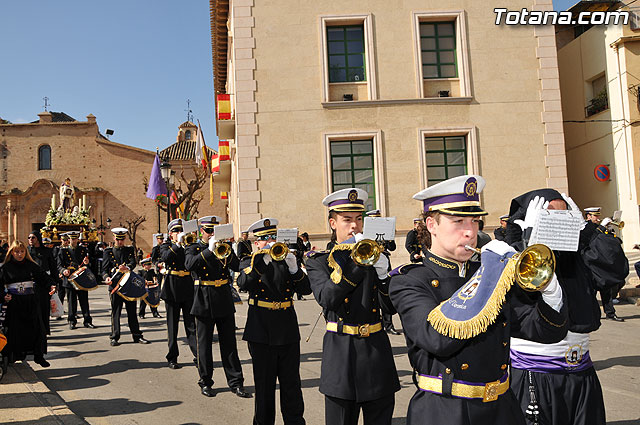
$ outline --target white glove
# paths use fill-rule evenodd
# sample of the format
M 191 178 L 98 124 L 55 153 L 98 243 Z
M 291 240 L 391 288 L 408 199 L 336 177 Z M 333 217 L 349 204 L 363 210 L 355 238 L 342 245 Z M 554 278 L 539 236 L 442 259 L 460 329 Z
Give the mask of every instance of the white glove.
M 577 205 L 573 200 L 573 199 L 564 193 L 561 194 L 561 195 L 567 204 L 570 211 L 576 211 L 580 213 L 580 216 L 582 220 L 580 230 L 582 230 L 585 228 L 587 223 L 582 214 L 582 212 Z
M 501 256 L 502 256 L 510 252 L 516 253 L 516 250 L 505 242 L 497 240 L 493 240 L 485 245 L 481 248 L 481 253 L 484 253 L 486 251 L 490 251 Z
M 389 268 L 389 260 L 386 255 L 382 254 L 381 254 L 378 260 L 374 265 L 373 267 L 375 268 L 377 275 L 380 280 L 382 280 L 386 279 L 388 274 Z
M 184 232 L 180 232 L 177 237 L 177 240 L 178 244 L 182 244 L 185 236 L 187 234 Z
M 290 274 L 294 274 L 297 273 L 298 269 L 297 261 L 294 255 L 290 252 L 291 253 L 288 253 L 284 260 L 288 267 Z
M 534 226 L 537 217 L 542 209 L 547 208 L 548 204 L 543 197 L 535 196 L 533 200 L 531 200 L 527 208 L 527 209 L 524 221 L 522 220 L 515 220 L 514 222 L 520 226 L 523 231 Z
M 265 265 L 269 265 L 272 259 L 270 254 L 269 253 L 265 253 L 267 254 L 262 255 L 262 259 Z
M 554 273 L 553 277 L 549 284 L 542 292 L 542 297 L 545 302 L 551 307 L 555 310 L 559 312 L 563 304 L 562 294 L 562 290 L 560 286 L 555 273 Z
M 354 237 L 355 243 L 357 243 L 362 240 L 364 239 L 364 237 L 363 233 L 357 233 L 353 235 L 355 236 Z
M 216 241 L 214 238 L 210 238 L 208 244 L 208 248 L 210 251 L 215 253 Z

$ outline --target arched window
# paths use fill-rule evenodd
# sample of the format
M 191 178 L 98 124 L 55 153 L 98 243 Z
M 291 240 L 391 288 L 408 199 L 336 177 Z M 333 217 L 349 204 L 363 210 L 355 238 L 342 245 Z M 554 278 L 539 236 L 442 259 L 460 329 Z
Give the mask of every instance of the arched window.
M 38 170 L 51 170 L 51 147 L 48 145 L 43 145 L 39 147 L 38 154 Z
M 186 130 L 185 133 L 185 140 L 191 140 L 191 130 Z

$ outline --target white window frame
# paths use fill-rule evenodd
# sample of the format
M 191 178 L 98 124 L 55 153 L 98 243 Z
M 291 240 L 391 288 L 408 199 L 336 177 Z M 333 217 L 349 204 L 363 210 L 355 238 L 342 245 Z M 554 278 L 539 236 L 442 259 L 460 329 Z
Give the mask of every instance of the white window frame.
M 479 159 L 477 143 L 477 128 L 473 126 L 471 127 L 430 128 L 419 129 L 418 134 L 418 145 L 420 153 L 420 173 L 421 189 L 427 188 L 428 178 L 427 172 L 426 147 L 425 138 L 430 137 L 441 137 L 464 136 L 466 141 L 467 167 L 468 174 L 479 174 Z
M 382 216 L 386 216 L 387 209 L 386 205 L 387 201 L 386 194 L 386 189 L 383 185 L 385 180 L 382 174 L 384 170 L 384 164 L 382 156 L 383 149 L 382 140 L 382 134 L 381 130 L 374 130 L 372 131 L 348 132 L 335 132 L 323 134 L 324 152 L 325 186 L 325 196 L 332 193 L 332 175 L 331 152 L 331 141 L 357 140 L 368 139 L 372 139 L 373 153 L 373 158 L 375 193 L 377 203 L 376 208 L 380 209 Z
M 322 69 L 323 86 L 322 103 L 330 102 L 329 97 L 329 83 L 328 56 L 328 45 L 326 33 L 327 27 L 341 25 L 356 25 L 363 24 L 364 28 L 365 44 L 365 54 L 366 78 L 369 100 L 377 100 L 377 82 L 373 56 L 374 51 L 373 46 L 373 40 L 372 17 L 371 13 L 361 15 L 337 15 L 321 16 L 320 21 L 321 51 L 322 55 L 321 59 Z
M 415 67 L 417 79 L 417 93 L 420 98 L 424 98 L 424 83 L 422 65 L 420 30 L 420 22 L 426 22 L 449 21 L 455 22 L 456 40 L 457 71 L 458 77 L 454 78 L 430 79 L 431 80 L 443 80 L 454 81 L 459 80 L 460 84 L 460 97 L 471 97 L 472 95 L 468 54 L 468 37 L 466 27 L 466 15 L 464 10 L 456 10 L 452 11 L 413 12 L 412 17 L 413 26 Z

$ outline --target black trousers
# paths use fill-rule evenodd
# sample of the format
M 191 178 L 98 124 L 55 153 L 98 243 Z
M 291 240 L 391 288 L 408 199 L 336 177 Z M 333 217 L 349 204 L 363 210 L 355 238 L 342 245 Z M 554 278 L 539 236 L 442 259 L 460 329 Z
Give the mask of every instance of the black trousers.
M 532 372 L 536 395 L 540 413 L 538 419 L 540 425 L 605 425 L 606 421 L 602 389 L 594 368 L 592 367 L 584 371 L 571 373 L 546 373 Z M 530 402 L 528 371 L 512 368 L 511 379 L 511 388 L 519 401 L 523 413 Z M 534 424 L 528 418 L 526 424 Z
M 118 341 L 121 334 L 120 319 L 123 305 L 125 306 L 126 310 L 129 328 L 133 337 L 133 340 L 137 342 L 142 336 L 142 335 L 136 313 L 136 301 L 127 301 L 117 294 L 110 294 L 112 311 L 111 312 L 111 332 L 110 339 Z
M 140 300 L 139 315 L 144 316 L 146 309 L 147 304 L 143 301 L 145 300 Z M 158 312 L 157 311 L 157 307 L 150 307 L 152 313 Z
M 92 319 L 90 315 L 89 303 L 88 298 L 88 291 L 77 290 L 71 287 L 67 288 L 67 300 L 68 304 L 67 308 L 68 316 L 68 322 L 75 325 L 77 322 L 76 316 L 77 312 L 77 306 L 79 302 L 83 317 L 83 323 L 88 324 L 92 323 Z
M 180 312 L 182 312 L 184 328 L 187 338 L 189 346 L 194 357 L 197 356 L 197 348 L 196 333 L 194 319 L 190 312 L 192 305 L 192 301 L 185 301 L 180 303 L 165 301 L 166 314 L 168 334 L 168 353 L 165 358 L 170 362 L 176 362 L 179 354 L 177 340 Z
M 615 288 L 609 288 L 607 289 L 599 290 L 600 295 L 603 309 L 606 316 L 610 317 L 616 314 L 616 312 L 613 304 L 613 300 L 612 293 Z
M 66 288 L 63 286 L 61 282 L 58 282 L 56 286 L 57 286 L 57 290 L 59 298 L 62 304 L 64 305 L 64 301 L 66 292 Z
M 300 362 L 300 351 L 299 342 L 292 344 L 273 346 L 257 343 L 247 342 L 252 359 L 255 388 L 255 407 L 253 425 L 273 425 L 275 421 L 275 402 L 276 380 L 280 383 L 280 404 L 284 425 L 302 425 L 306 423 L 303 417 L 304 407 L 299 370 Z
M 212 352 L 213 334 L 214 327 L 217 327 L 218 340 L 223 368 L 225 373 L 229 388 L 235 388 L 243 385 L 244 380 L 240 361 L 238 355 L 235 331 L 235 318 L 234 313 L 226 316 L 213 318 L 195 316 L 197 339 L 197 356 L 198 370 L 200 378 L 199 383 L 200 386 L 213 386 L 213 356 Z
M 326 425 L 357 425 L 361 408 L 363 413 L 363 421 L 364 425 L 391 425 L 395 401 L 394 394 L 379 399 L 360 403 L 353 400 L 346 400 L 325 395 L 325 421 Z

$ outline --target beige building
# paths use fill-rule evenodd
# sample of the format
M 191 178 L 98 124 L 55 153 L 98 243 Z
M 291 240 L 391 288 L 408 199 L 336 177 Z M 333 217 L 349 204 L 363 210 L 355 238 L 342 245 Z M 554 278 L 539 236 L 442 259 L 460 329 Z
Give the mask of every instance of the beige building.
M 569 188 L 573 198 L 582 208 L 600 205 L 603 209 L 603 217 L 612 215 L 614 211 L 621 210 L 625 226 L 621 233 L 627 251 L 640 241 L 640 223 L 638 209 L 638 179 L 640 130 L 637 126 L 640 118 L 638 89 L 640 82 L 640 33 L 636 25 L 611 24 L 607 25 L 569 27 L 557 26 L 558 59 L 563 112 Z M 611 6 L 610 2 L 580 2 L 570 9 L 574 14 Z M 599 165 L 607 166 L 610 171 L 610 179 L 597 180 L 595 172 Z
M 496 25 L 493 8 L 482 2 L 421 0 L 352 2 L 321 0 L 310 2 L 235 0 L 210 0 L 215 93 L 230 95 L 230 113 L 218 120 L 218 137 L 231 140 L 232 154 L 230 220 L 241 230 L 261 217 L 279 217 L 282 226 L 299 228 L 310 233 L 313 244 L 322 247 L 329 235 L 326 210 L 320 201 L 333 190 L 355 185 L 370 192 L 369 208 L 380 208 L 384 216 L 396 216 L 400 244 L 422 206 L 411 198 L 414 193 L 441 180 L 466 173 L 480 173 L 488 181 L 482 200 L 489 212 L 488 225 L 498 225 L 498 216 L 508 211 L 510 198 L 531 189 L 548 186 L 567 191 L 567 176 L 554 28 Z M 552 0 L 507 1 L 499 5 L 512 10 L 529 9 L 552 10 Z M 226 105 L 218 101 L 217 113 L 225 112 Z
M 155 156 L 154 152 L 110 141 L 101 134 L 95 116 L 89 114 L 85 121 L 79 121 L 61 112 L 44 112 L 39 114 L 39 120 L 32 123 L 16 124 L 5 123 L 0 125 L 0 145 L 2 166 L 0 176 L 0 239 L 11 242 L 17 238 L 26 241 L 27 234 L 42 227 L 54 195 L 59 206 L 59 187 L 68 176 L 75 189 L 76 200 L 86 197 L 87 205 L 91 206 L 90 217 L 96 220 L 96 226 L 107 225 L 106 220 L 111 218 L 111 226 L 117 226 L 132 218 L 144 215 L 147 220 L 139 227 L 136 239 L 139 247 L 146 253 L 150 252 L 153 241 L 152 233 L 157 232 L 159 223 L 162 231 L 166 231 L 166 213 L 159 214 L 155 201 L 145 197 L 143 179 L 149 177 Z M 186 128 L 185 123 L 178 130 L 177 142 L 166 150 L 177 176 L 184 171 L 188 178 L 192 171 L 195 143 L 185 140 L 186 130 L 191 130 L 195 141 L 195 128 Z M 224 216 L 226 212 L 226 201 L 219 201 L 219 193 L 225 186 L 218 184 L 217 199 L 213 207 L 209 206 L 209 185 L 207 184 L 195 195 L 207 198 L 200 205 L 200 215 L 216 214 Z M 183 143 L 193 143 L 191 153 L 177 149 Z M 228 180 L 228 174 L 215 177 L 217 181 Z M 112 241 L 112 234 L 106 231 L 105 241 Z

